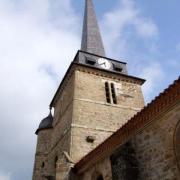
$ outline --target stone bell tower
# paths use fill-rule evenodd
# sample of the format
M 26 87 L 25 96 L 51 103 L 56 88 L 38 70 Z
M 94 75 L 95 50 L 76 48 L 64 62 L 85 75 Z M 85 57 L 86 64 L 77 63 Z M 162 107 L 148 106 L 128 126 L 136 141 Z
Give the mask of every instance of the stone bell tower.
M 60 180 L 68 179 L 71 166 L 78 161 L 102 142 L 125 123 L 144 106 L 143 96 L 141 90 L 141 86 L 145 80 L 128 75 L 127 70 L 126 63 L 106 57 L 104 48 L 93 6 L 92 0 L 86 0 L 81 50 L 78 51 L 74 59 L 70 65 L 50 105 L 51 108 L 54 108 L 54 118 L 51 114 L 41 122 L 40 126 L 37 132 L 38 138 L 37 153 L 36 151 L 34 170 L 33 180 L 53 179 Z

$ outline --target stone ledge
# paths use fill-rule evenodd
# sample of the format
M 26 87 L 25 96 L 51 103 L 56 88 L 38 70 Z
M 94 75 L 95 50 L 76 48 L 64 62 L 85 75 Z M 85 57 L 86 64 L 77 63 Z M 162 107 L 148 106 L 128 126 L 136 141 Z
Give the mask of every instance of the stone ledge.
M 74 100 L 79 101 L 83 101 L 91 103 L 104 105 L 107 106 L 111 106 L 115 108 L 120 108 L 133 110 L 138 112 L 139 110 L 140 112 L 141 108 L 133 108 L 129 106 L 125 106 L 119 105 L 110 104 L 98 101 L 94 101 L 89 99 L 75 98 L 74 99 Z

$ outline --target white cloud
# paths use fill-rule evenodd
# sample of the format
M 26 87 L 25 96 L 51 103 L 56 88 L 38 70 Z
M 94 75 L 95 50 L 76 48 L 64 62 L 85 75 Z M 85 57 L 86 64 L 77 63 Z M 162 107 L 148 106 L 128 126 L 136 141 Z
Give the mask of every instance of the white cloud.
M 138 6 L 135 0 L 119 0 L 117 6 L 113 9 L 105 14 L 102 20 L 102 24 L 103 36 L 108 54 L 111 56 L 121 60 L 121 58 L 128 60 L 130 73 L 148 80 L 143 88 L 145 96 L 147 101 L 151 99 L 158 81 L 157 77 L 163 78 L 163 69 L 158 61 L 153 60 L 155 55 L 159 53 L 157 42 L 159 31 L 157 26 L 155 22 L 150 17 L 146 17 Z M 139 46 L 144 48 L 142 52 L 138 51 Z
M 102 23 L 102 28 L 104 36 L 106 47 L 110 55 L 117 56 L 121 55 L 127 52 L 128 52 L 128 45 L 131 43 L 129 39 L 126 38 L 126 34 L 129 38 L 130 37 L 130 33 L 132 33 L 140 38 L 145 39 L 147 39 L 157 37 L 158 33 L 158 28 L 151 18 L 143 16 L 140 9 L 136 6 L 136 4 L 134 0 L 121 0 L 117 1 L 119 2 L 117 6 L 111 11 L 106 13 L 104 16 Z
M 168 59 L 167 62 L 169 68 L 173 68 L 175 71 L 177 68 L 177 71 L 180 67 L 179 59 L 177 58 L 178 59 L 174 58 L 170 58 L 172 59 Z
M 79 21 L 71 6 L 70 0 L 64 1 L 56 0 L 52 2 L 49 0 L 20 0 L 16 1 L 10 0 L 0 0 L 0 59 L 0 100 L 0 114 L 1 128 L 0 135 L 1 139 L 0 158 L 0 168 L 12 171 L 13 176 L 13 180 L 18 180 L 31 179 L 36 139 L 34 133 L 42 117 L 48 114 L 48 106 L 53 96 L 58 84 L 79 47 L 79 29 L 77 29 Z M 26 174 L 21 173 L 23 168 Z
M 138 17 L 134 20 L 134 24 L 136 29 L 139 36 L 147 38 L 145 37 L 153 37 L 153 36 L 158 34 L 158 29 L 157 27 L 151 19 L 147 18 L 148 19 L 144 18 L 138 18 Z
M 0 180 L 11 180 L 11 178 L 10 173 L 6 174 L 0 171 Z
M 142 72 L 138 75 L 141 77 L 142 77 L 146 79 L 146 82 L 143 87 L 143 92 L 146 98 L 146 101 L 149 102 L 151 100 L 152 96 L 153 93 L 156 92 L 157 89 L 156 89 L 158 86 L 162 81 L 165 75 L 163 70 L 160 64 L 158 63 L 154 63 L 150 64 L 148 66 L 144 67 L 143 68 Z

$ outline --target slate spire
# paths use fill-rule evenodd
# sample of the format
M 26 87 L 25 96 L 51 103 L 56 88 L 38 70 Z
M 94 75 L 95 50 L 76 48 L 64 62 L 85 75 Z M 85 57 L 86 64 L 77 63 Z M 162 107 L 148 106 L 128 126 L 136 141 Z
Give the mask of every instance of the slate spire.
M 85 6 L 84 20 L 82 36 L 81 49 L 83 51 L 99 55 L 104 56 L 105 56 L 105 52 L 101 36 L 99 29 L 99 28 L 95 13 L 92 0 L 84 0 L 86 1 Z

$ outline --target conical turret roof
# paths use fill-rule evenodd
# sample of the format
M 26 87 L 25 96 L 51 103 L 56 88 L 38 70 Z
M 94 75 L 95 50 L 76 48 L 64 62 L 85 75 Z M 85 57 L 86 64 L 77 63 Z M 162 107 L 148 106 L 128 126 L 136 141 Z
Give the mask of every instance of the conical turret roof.
M 52 125 L 53 121 L 53 117 L 51 111 L 50 111 L 49 115 L 41 121 L 41 122 L 37 130 L 36 131 L 37 136 L 39 132 L 40 131 L 45 129 L 49 129 L 53 127 Z

